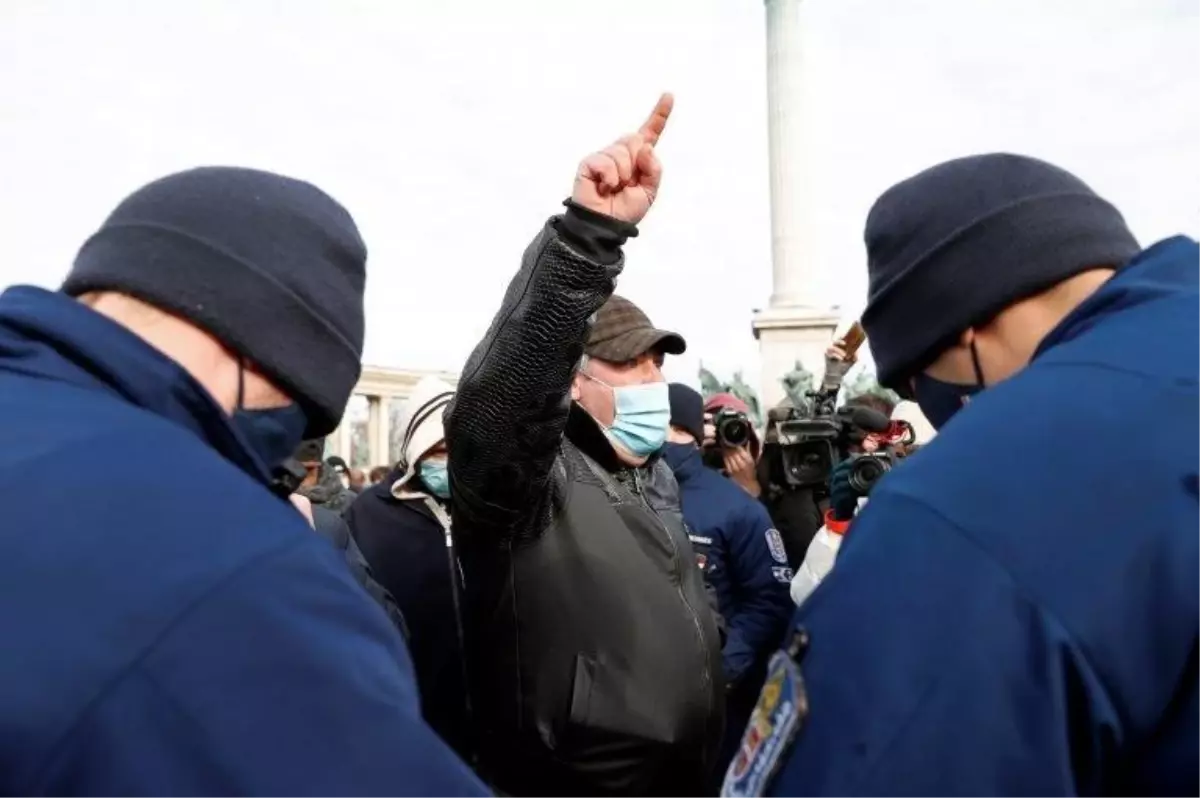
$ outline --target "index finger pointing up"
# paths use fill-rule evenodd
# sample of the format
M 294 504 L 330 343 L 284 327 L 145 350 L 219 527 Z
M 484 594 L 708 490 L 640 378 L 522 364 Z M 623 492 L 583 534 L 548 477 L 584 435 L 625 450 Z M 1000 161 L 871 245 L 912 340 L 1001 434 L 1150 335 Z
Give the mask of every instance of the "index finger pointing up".
M 645 142 L 651 146 L 656 145 L 665 127 L 673 107 L 673 95 L 669 93 L 663 93 L 659 99 L 651 114 L 643 124 L 639 131 Z

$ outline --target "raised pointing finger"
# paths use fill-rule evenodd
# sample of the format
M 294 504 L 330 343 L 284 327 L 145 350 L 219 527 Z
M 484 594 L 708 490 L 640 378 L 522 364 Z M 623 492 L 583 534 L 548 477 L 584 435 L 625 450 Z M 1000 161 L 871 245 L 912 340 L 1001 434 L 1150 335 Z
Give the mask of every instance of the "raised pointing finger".
M 663 93 L 659 99 L 654 109 L 638 131 L 647 144 L 653 145 L 657 143 L 665 127 L 673 107 L 673 95 L 669 93 Z

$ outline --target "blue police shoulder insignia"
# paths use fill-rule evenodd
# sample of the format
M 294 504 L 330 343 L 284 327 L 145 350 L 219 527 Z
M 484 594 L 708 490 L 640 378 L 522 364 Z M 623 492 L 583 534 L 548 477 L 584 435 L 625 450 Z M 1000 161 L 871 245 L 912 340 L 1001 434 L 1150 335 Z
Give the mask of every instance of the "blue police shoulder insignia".
M 763 795 L 808 712 L 808 704 L 799 667 L 793 654 L 786 651 L 777 651 L 771 658 L 767 677 L 742 739 L 739 750 L 727 771 L 721 790 L 721 796 L 736 798 Z
M 776 529 L 772 528 L 766 531 L 765 536 L 771 556 L 779 563 L 783 564 L 787 564 L 787 558 L 786 549 L 780 533 Z

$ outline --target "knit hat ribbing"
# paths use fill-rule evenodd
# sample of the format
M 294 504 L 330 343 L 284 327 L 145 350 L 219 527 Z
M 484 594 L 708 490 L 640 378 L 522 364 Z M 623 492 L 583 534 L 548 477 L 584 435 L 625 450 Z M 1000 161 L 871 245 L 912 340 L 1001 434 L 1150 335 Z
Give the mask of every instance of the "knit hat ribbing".
M 1119 212 L 1074 175 L 1040 160 L 1011 154 L 989 154 L 948 161 L 903 181 L 882 194 L 870 212 L 865 229 L 869 276 L 869 300 L 862 318 L 881 384 L 896 389 L 965 330 L 988 321 L 1003 309 L 1093 267 L 1122 267 L 1141 250 Z
M 174 174 L 148 184 L 125 199 L 81 249 L 61 289 L 74 297 L 92 291 L 122 291 L 200 326 L 271 379 L 303 408 L 308 418 L 307 437 L 324 437 L 336 428 L 360 374 L 364 330 L 365 246 L 350 214 L 332 198 L 308 183 L 266 172 L 232 167 L 205 167 Z

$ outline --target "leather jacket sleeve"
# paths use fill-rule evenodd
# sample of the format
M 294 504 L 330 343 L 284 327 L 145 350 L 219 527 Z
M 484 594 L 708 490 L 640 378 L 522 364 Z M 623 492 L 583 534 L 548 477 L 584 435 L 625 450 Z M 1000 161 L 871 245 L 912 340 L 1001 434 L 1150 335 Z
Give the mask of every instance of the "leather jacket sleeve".
M 623 263 L 620 247 L 637 228 L 568 203 L 567 213 L 551 219 L 525 252 L 521 268 L 508 287 L 501 308 L 467 362 L 445 420 L 455 529 L 471 537 L 485 536 L 496 541 L 533 538 L 541 534 L 549 521 L 550 473 L 559 449 L 570 406 L 570 386 L 583 351 L 591 318 L 612 293 Z

